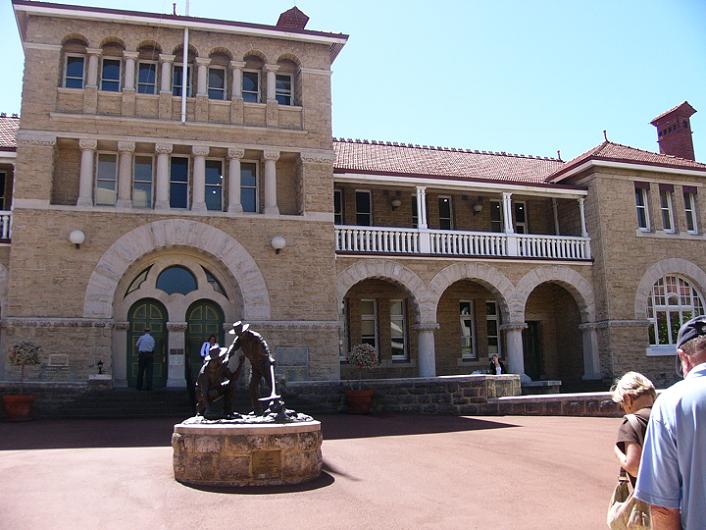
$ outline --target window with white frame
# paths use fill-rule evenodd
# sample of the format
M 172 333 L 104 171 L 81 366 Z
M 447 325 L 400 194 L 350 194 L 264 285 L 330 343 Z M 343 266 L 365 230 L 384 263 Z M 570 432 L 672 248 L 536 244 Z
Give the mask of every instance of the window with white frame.
M 527 220 L 527 209 L 525 201 L 513 201 L 514 219 L 514 228 L 516 233 L 521 234 L 526 234 L 527 232 L 528 221 Z
M 343 193 L 341 189 L 334 189 L 334 224 L 339 225 L 343 225 Z
M 377 301 L 373 299 L 362 299 L 360 304 L 361 332 L 361 343 L 368 344 L 372 346 L 377 352 L 378 348 L 377 312 Z
M 207 210 L 219 211 L 223 211 L 223 162 L 220 160 L 208 159 L 205 163 L 205 199 Z
M 440 196 L 438 199 L 439 221 L 439 228 L 442 230 L 453 230 L 453 215 L 452 198 L 449 196 Z
M 698 233 L 698 229 L 696 205 L 696 194 L 694 191 L 686 190 L 683 193 L 687 231 L 692 234 Z
M 244 101 L 247 102 L 260 103 L 260 71 L 244 70 L 242 74 L 242 96 Z
M 660 188 L 660 208 L 663 228 L 664 232 L 671 233 L 675 231 L 674 226 L 673 208 L 672 191 L 666 188 Z
M 170 166 L 170 207 L 184 209 L 188 208 L 189 200 L 188 185 L 189 187 L 189 158 L 180 156 L 172 156 Z
M 371 192 L 368 190 L 356 190 L 355 194 L 356 202 L 356 225 L 361 226 L 372 226 L 372 203 Z
M 289 106 L 293 105 L 292 90 L 292 76 L 289 74 L 276 74 L 276 88 L 275 93 L 277 102 L 281 105 L 285 105 Z
M 488 356 L 490 357 L 494 354 L 502 355 L 501 349 L 499 329 L 500 319 L 500 315 L 498 311 L 497 303 L 494 300 L 486 301 L 486 328 Z
M 257 184 L 258 180 L 258 164 L 255 162 L 241 162 L 241 177 L 240 181 L 241 189 L 241 204 L 244 212 L 258 212 L 258 188 Z
M 121 67 L 121 59 L 103 57 L 102 60 L 101 74 L 100 89 L 104 91 L 116 92 L 120 91 Z
M 224 100 L 226 95 L 226 70 L 222 67 L 210 67 L 208 70 L 208 98 L 216 100 Z
M 135 155 L 134 160 L 133 182 L 132 203 L 133 207 L 140 208 L 152 208 L 153 178 L 153 157 L 148 155 Z
M 475 331 L 473 301 L 462 301 L 459 302 L 459 312 L 461 336 L 461 342 L 460 346 L 462 359 L 467 360 L 477 359 L 477 353 L 475 349 Z
M 503 217 L 502 206 L 501 201 L 495 200 L 490 200 L 490 228 L 492 232 L 502 233 L 504 229 L 503 224 Z
M 6 195 L 7 171 L 0 171 L 0 210 L 6 210 L 7 205 L 6 204 Z
M 391 350 L 391 358 L 394 360 L 406 360 L 408 351 L 407 344 L 407 339 L 405 301 L 400 299 L 390 301 L 390 328 Z
M 649 343 L 653 346 L 671 346 L 676 344 L 679 329 L 682 324 L 694 317 L 704 314 L 704 299 L 685 278 L 675 275 L 667 275 L 657 281 L 654 285 L 648 302 L 647 317 L 650 322 L 649 329 Z
M 114 205 L 116 201 L 117 169 L 117 155 L 114 153 L 98 153 L 97 157 L 96 172 L 95 205 Z
M 172 92 L 173 96 L 182 96 L 183 68 L 183 67 L 180 63 L 173 66 L 172 85 Z M 192 75 L 192 70 L 191 65 L 188 65 L 186 74 L 187 88 L 186 93 L 187 97 L 192 97 L 192 83 L 191 79 Z
M 639 231 L 650 231 L 650 223 L 648 205 L 648 190 L 641 186 L 639 188 L 636 184 L 635 191 L 635 195 L 637 219 Z
M 65 58 L 64 78 L 64 82 L 63 86 L 67 88 L 74 88 L 81 89 L 84 87 L 85 65 L 85 57 L 82 55 L 69 55 L 67 54 Z
M 138 76 L 137 91 L 141 94 L 156 94 L 157 67 L 157 63 L 149 61 L 140 61 L 138 64 Z

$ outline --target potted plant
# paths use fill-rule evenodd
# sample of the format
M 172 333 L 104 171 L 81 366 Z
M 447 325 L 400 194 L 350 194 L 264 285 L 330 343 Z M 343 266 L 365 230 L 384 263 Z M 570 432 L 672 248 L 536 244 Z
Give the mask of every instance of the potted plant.
M 362 379 L 363 370 L 376 366 L 378 358 L 376 350 L 371 345 L 362 343 L 353 346 L 348 354 L 347 358 L 350 365 L 358 369 L 359 377 L 360 382 Z M 372 405 L 373 389 L 361 389 L 362 383 L 359 383 L 358 388 L 345 389 L 345 393 L 347 401 L 348 413 L 365 414 L 369 413 Z
M 19 394 L 9 394 L 3 395 L 3 406 L 8 420 L 15 421 L 25 421 L 31 419 L 31 415 L 32 405 L 35 399 L 34 395 L 24 393 L 24 383 L 25 367 L 39 365 L 40 363 L 40 357 L 41 347 L 29 341 L 23 341 L 14 345 L 8 355 L 8 363 L 12 365 L 20 367 L 20 390 Z

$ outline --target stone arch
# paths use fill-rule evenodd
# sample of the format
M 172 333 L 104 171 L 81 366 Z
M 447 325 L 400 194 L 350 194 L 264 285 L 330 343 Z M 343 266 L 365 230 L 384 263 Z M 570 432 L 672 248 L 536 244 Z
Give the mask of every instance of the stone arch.
M 243 318 L 249 320 L 269 320 L 271 313 L 270 298 L 264 278 L 254 259 L 238 241 L 221 230 L 206 224 L 184 219 L 158 221 L 139 227 L 123 235 L 101 256 L 89 280 L 84 299 L 83 316 L 87 318 L 112 318 L 114 295 L 118 284 L 132 263 L 149 253 L 162 249 L 177 246 L 191 247 L 201 251 L 220 261 L 239 284 L 243 301 Z
M 111 36 L 103 39 L 100 44 L 99 48 L 112 47 L 116 47 L 125 50 L 126 48 L 125 44 L 123 40 L 115 36 Z
M 277 62 L 278 63 L 282 61 L 289 61 L 295 64 L 296 66 L 301 68 L 301 62 L 299 58 L 295 55 L 292 53 L 288 52 L 282 54 L 278 57 Z
M 213 58 L 215 56 L 222 56 L 226 57 L 230 60 L 234 59 L 233 58 L 233 55 L 229 49 L 222 47 L 213 47 L 215 48 L 211 49 L 208 55 L 209 58 Z
M 450 265 L 437 273 L 431 282 L 431 289 L 435 296 L 433 310 L 435 316 L 439 301 L 446 290 L 455 283 L 462 280 L 476 281 L 495 294 L 500 296 L 499 302 L 503 317 L 506 321 L 511 320 L 511 313 L 510 304 L 514 297 L 514 287 L 511 281 L 502 273 L 493 267 L 485 264 L 472 262 L 473 263 L 458 263 Z
M 254 48 L 252 48 L 243 54 L 242 60 L 247 61 L 249 57 L 254 57 L 260 60 L 263 64 L 267 64 L 267 58 L 264 52 Z
M 337 307 L 341 308 L 341 303 L 350 289 L 359 282 L 369 279 L 379 279 L 391 281 L 405 288 L 412 296 L 416 314 L 417 322 L 435 322 L 436 318 L 433 308 L 433 298 L 421 278 L 408 268 L 394 261 L 374 259 L 376 260 L 362 260 L 350 266 L 338 275 L 336 281 L 336 298 L 338 303 Z
M 696 289 L 702 297 L 706 297 L 706 272 L 694 263 L 681 258 L 666 258 L 650 266 L 643 275 L 637 287 L 635 298 L 635 318 L 642 320 L 646 319 L 648 301 L 654 285 L 658 279 L 669 274 L 677 274 L 686 277 Z
M 592 286 L 586 279 L 573 269 L 563 266 L 546 266 L 537 268 L 527 273 L 518 283 L 516 289 L 516 296 L 511 306 L 511 311 L 513 315 L 513 321 L 524 322 L 525 308 L 530 295 L 535 288 L 544 283 L 554 283 L 563 287 L 572 295 L 578 306 L 583 322 L 594 322 L 596 313 L 595 308 L 595 299 Z
M 200 56 L 197 48 L 191 44 L 189 44 L 187 50 L 187 56 L 189 61 L 191 61 L 195 58 Z M 176 58 L 176 62 L 180 63 L 183 56 L 183 44 L 179 43 L 173 50 L 172 53 Z
M 73 44 L 79 44 L 86 48 L 89 46 L 88 39 L 84 35 L 77 33 L 72 33 L 65 36 L 62 40 L 61 44 L 64 46 L 70 43 Z
M 158 53 L 162 53 L 162 48 L 157 41 L 151 39 L 147 39 L 140 42 L 136 48 L 138 51 L 144 48 L 148 48 L 153 50 Z

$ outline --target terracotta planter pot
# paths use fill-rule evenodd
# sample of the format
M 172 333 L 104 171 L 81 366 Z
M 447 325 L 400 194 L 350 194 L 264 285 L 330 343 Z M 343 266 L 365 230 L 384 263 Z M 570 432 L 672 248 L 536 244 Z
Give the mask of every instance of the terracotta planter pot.
M 347 403 L 347 409 L 348 413 L 357 414 L 369 414 L 371 410 L 372 400 L 374 392 L 372 389 L 362 389 L 358 390 L 354 389 L 349 389 L 345 391 Z
M 34 402 L 36 396 L 23 394 L 17 394 L 15 395 L 3 395 L 2 397 L 4 410 L 6 415 L 6 420 L 11 421 L 28 421 L 32 419 L 31 415 L 33 402 Z

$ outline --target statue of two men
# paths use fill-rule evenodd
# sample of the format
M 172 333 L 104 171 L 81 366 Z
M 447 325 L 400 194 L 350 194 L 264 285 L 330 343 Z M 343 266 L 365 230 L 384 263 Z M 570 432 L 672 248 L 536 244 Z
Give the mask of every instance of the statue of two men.
M 258 414 L 262 414 L 262 406 L 259 398 L 261 381 L 263 377 L 269 379 L 272 390 L 272 396 L 275 396 L 274 387 L 274 368 L 275 360 L 270 353 L 267 343 L 260 334 L 249 329 L 249 325 L 238 321 L 228 333 L 235 336 L 229 348 L 212 348 L 205 360 L 196 382 L 197 413 L 201 415 L 208 415 L 212 404 L 223 398 L 223 413 L 226 418 L 234 416 L 234 406 L 236 386 L 236 381 L 240 375 L 245 357 L 249 360 L 251 367 L 249 386 L 249 394 L 253 410 Z M 241 350 L 236 368 L 232 371 L 232 361 L 237 350 Z

